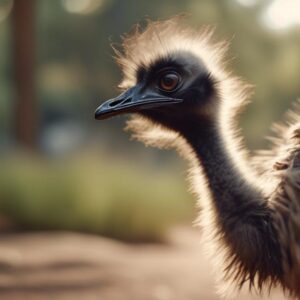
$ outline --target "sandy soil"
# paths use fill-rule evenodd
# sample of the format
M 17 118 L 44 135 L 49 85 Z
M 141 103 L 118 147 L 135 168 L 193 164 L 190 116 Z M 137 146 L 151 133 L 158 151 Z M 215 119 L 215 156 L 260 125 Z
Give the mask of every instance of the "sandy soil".
M 166 245 L 130 245 L 97 236 L 71 233 L 48 233 L 8 234 L 0 236 L 0 300 L 31 299 L 52 299 L 119 300 L 208 300 L 219 299 L 215 292 L 210 263 L 203 254 L 200 242 L 200 233 L 189 228 L 179 228 L 170 233 L 170 243 Z M 263 299 L 281 300 L 285 298 L 277 291 L 270 296 Z M 240 295 L 237 299 L 262 299 L 261 297 Z

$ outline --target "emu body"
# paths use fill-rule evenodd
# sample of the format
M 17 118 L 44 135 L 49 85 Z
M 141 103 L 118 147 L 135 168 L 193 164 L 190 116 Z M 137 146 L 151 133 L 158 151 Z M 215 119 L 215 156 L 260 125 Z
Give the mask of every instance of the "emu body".
M 121 95 L 102 104 L 96 111 L 96 119 L 103 119 L 122 113 L 134 113 L 134 117 L 128 124 L 135 137 L 147 144 L 163 148 L 176 148 L 182 156 L 187 159 L 191 168 L 191 183 L 203 209 L 199 219 L 202 224 L 208 246 L 212 246 L 211 254 L 214 258 L 216 253 L 221 256 L 215 265 L 223 270 L 221 281 L 224 287 L 229 283 L 239 288 L 246 284 L 260 290 L 266 285 L 270 287 L 279 285 L 296 297 L 300 297 L 300 157 L 300 126 L 295 115 L 288 118 L 295 125 L 277 127 L 280 132 L 274 148 L 250 161 L 241 145 L 234 120 L 239 110 L 247 101 L 250 88 L 238 78 L 227 73 L 222 62 L 227 43 L 212 43 L 212 32 L 207 29 L 197 32 L 183 25 L 176 19 L 167 21 L 150 23 L 144 32 L 136 31 L 134 35 L 124 39 L 123 52 L 118 52 L 118 61 L 123 68 L 124 79 L 121 85 L 125 90 Z M 270 162 L 262 166 L 261 160 Z

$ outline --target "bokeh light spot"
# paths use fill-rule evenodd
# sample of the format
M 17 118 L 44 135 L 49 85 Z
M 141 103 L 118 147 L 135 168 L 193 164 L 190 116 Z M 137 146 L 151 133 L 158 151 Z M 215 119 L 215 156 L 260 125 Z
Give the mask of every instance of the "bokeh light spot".
M 300 0 L 273 0 L 269 6 L 268 6 L 263 15 L 263 21 L 268 27 L 272 29 L 279 30 L 288 29 L 294 26 L 300 25 Z
M 82 14 L 88 14 L 92 13 L 98 9 L 104 4 L 104 0 L 62 0 L 62 3 L 64 7 L 69 13 Z
M 235 0 L 240 4 L 246 6 L 253 6 L 257 4 L 258 0 Z

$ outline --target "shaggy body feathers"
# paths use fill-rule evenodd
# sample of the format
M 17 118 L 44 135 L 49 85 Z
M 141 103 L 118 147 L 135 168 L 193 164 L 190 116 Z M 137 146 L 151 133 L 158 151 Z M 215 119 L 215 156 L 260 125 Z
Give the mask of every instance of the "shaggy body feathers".
M 135 32 L 124 39 L 122 52 L 115 50 L 118 56 L 117 60 L 122 67 L 124 78 L 120 88 L 130 88 L 138 82 L 139 77 L 162 61 L 169 61 L 187 53 L 191 56 L 188 61 L 195 59 L 206 67 L 213 83 L 213 93 L 206 96 L 208 102 L 199 112 L 183 116 L 174 120 L 167 115 L 156 114 L 155 110 L 142 112 L 127 123 L 127 128 L 133 132 L 133 136 L 148 145 L 163 148 L 174 148 L 189 162 L 191 187 L 199 200 L 199 206 L 203 209 L 198 221 L 202 224 L 208 249 L 218 270 L 224 270 L 220 279 L 220 289 L 223 293 L 229 284 L 240 287 L 246 284 L 259 290 L 265 285 L 271 287 L 279 284 L 295 296 L 300 296 L 300 159 L 299 151 L 300 147 L 300 127 L 297 123 L 298 115 L 291 116 L 289 126 L 276 127 L 276 132 L 281 132 L 272 151 L 262 153 L 254 159 L 251 165 L 247 152 L 244 149 L 235 122 L 237 114 L 245 106 L 251 89 L 238 78 L 233 76 L 224 69 L 224 57 L 227 47 L 226 42 L 216 43 L 212 42 L 212 29 L 205 28 L 199 32 L 182 25 L 181 20 L 176 18 L 168 21 L 149 23 L 145 31 L 136 28 Z

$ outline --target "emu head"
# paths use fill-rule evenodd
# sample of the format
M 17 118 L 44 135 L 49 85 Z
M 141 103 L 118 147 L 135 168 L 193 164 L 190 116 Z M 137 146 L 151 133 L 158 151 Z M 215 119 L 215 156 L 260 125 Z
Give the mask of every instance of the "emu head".
M 181 124 L 194 117 L 206 119 L 214 117 L 222 101 L 220 94 L 226 94 L 228 86 L 232 87 L 234 82 L 223 69 L 221 62 L 227 47 L 227 42 L 213 43 L 211 41 L 213 31 L 207 27 L 198 31 L 192 29 L 183 24 L 180 17 L 161 22 L 150 22 L 143 32 L 138 27 L 134 34 L 124 38 L 122 52 L 117 51 L 117 59 L 123 70 L 124 78 L 120 86 L 124 91 L 118 96 L 105 102 L 99 106 L 95 113 L 95 118 L 100 120 L 124 113 L 135 113 L 169 129 L 180 131 Z M 239 96 L 235 97 L 231 90 L 231 100 L 244 98 Z

